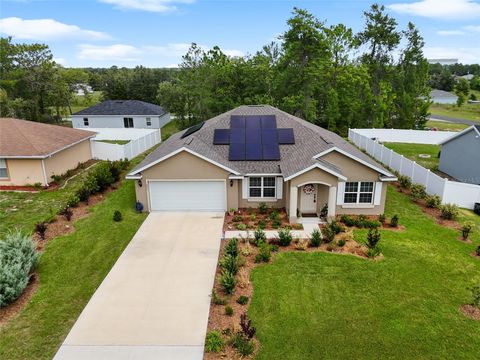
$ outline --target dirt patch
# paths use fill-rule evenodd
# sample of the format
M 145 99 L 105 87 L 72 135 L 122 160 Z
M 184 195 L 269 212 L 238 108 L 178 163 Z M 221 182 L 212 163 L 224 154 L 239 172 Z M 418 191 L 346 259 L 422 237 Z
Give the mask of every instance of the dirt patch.
M 35 271 L 31 276 L 29 282 L 27 286 L 24 290 L 20 297 L 6 307 L 0 308 L 0 328 L 5 324 L 11 319 L 19 313 L 28 302 L 38 288 L 39 284 L 38 274 Z
M 468 243 L 468 244 L 472 243 L 472 240 L 468 239 L 470 238 L 464 239 L 463 236 L 459 236 L 458 238 L 457 236 L 457 240 L 463 243 Z
M 479 256 L 476 252 L 472 252 L 474 253 L 471 253 L 471 256 L 480 260 L 480 254 Z
M 265 213 L 261 214 L 259 209 L 253 208 L 241 208 L 233 213 L 226 213 L 223 228 L 224 231 L 241 230 L 236 227 L 241 224 L 247 225 L 245 230 L 250 229 L 250 230 L 259 228 L 259 224 L 263 222 L 264 224 L 264 230 L 276 230 L 280 228 L 290 227 L 291 229 L 298 230 L 302 230 L 303 226 L 300 224 L 290 224 L 288 215 L 285 208 L 278 209 L 268 208 Z
M 480 321 L 480 308 L 478 308 L 472 305 L 464 305 L 460 307 L 460 311 L 466 316 L 472 319 Z

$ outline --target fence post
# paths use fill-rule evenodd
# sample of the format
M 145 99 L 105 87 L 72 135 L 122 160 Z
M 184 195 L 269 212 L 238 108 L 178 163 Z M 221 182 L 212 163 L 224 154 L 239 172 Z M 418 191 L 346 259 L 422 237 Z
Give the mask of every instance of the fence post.
M 413 182 L 414 176 L 414 172 L 416 163 L 417 162 L 413 161 L 412 167 L 411 178 Z
M 444 201 L 446 195 L 448 180 L 446 177 L 444 180 L 443 186 L 444 186 L 442 191 L 442 195 L 441 200 L 442 198 L 442 203 L 446 203 Z
M 394 153 L 393 149 L 390 149 L 390 152 L 389 165 L 388 165 L 391 169 L 391 164 L 393 155 L 393 151 Z
M 425 182 L 425 186 L 427 193 L 431 194 L 429 192 L 429 187 L 430 171 L 431 173 L 430 169 L 427 169 L 427 173 Z
M 400 164 L 399 173 L 403 175 L 402 170 L 403 164 L 403 160 L 404 156 L 403 155 L 399 155 L 401 156 L 400 160 Z

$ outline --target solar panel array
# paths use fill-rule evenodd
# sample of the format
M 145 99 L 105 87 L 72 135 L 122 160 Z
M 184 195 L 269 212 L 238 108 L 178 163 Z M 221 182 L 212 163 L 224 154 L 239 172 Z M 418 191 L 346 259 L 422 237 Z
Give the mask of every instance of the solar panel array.
M 232 115 L 230 121 L 230 129 L 215 129 L 214 134 L 214 144 L 219 145 L 225 145 L 229 144 L 229 160 L 234 161 L 269 161 L 280 160 L 280 153 L 279 144 L 295 144 L 293 129 L 287 128 L 277 129 L 276 119 L 275 115 L 250 116 Z

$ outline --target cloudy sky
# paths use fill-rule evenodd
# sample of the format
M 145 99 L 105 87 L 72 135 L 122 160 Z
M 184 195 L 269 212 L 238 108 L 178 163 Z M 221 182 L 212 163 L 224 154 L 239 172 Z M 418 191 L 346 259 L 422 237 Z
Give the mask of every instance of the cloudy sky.
M 15 42 L 42 42 L 50 46 L 57 61 L 66 66 L 131 66 L 140 65 L 155 67 L 174 66 L 180 62 L 190 43 L 194 42 L 205 47 L 220 46 L 225 53 L 232 55 L 242 55 L 254 52 L 283 32 L 294 6 L 305 8 L 329 24 L 342 22 L 358 32 L 363 25 L 362 11 L 368 9 L 373 1 L 355 0 L 321 0 L 299 1 L 273 0 L 0 0 L 0 31 L 2 36 L 12 36 Z M 414 22 L 420 29 L 426 41 L 425 53 L 428 58 L 457 58 L 464 63 L 480 63 L 480 0 L 395 0 L 391 1 L 381 1 L 404 29 L 408 20 Z

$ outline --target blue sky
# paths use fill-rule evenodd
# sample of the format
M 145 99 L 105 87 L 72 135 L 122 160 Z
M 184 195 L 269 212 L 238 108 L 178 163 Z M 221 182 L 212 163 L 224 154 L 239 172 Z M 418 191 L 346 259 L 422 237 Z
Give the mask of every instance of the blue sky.
M 286 23 L 294 6 L 304 8 L 329 24 L 342 22 L 356 31 L 360 30 L 363 22 L 362 11 L 368 9 L 373 1 L 356 0 L 316 1 L 252 0 L 77 0 L 2 0 L 0 4 L 0 31 L 2 36 L 12 36 L 15 42 L 42 42 L 49 45 L 57 61 L 66 66 L 132 66 L 141 65 L 153 67 L 174 66 L 180 62 L 190 43 L 194 42 L 206 47 L 218 45 L 229 55 L 252 54 L 286 30 Z M 480 0 L 394 0 L 390 1 L 380 1 L 397 20 L 403 29 L 409 20 L 418 26 L 426 42 L 425 53 L 428 58 L 456 58 L 465 63 L 480 63 Z

